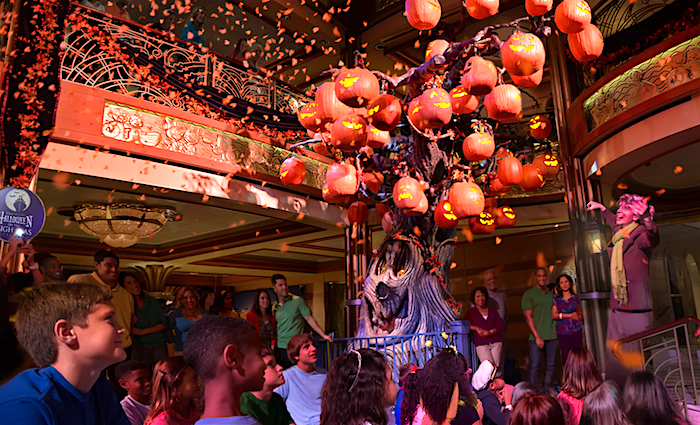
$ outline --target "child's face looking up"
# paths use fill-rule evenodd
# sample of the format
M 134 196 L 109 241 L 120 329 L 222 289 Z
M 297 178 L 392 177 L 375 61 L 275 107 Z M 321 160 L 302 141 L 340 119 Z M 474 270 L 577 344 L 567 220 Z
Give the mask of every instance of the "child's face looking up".
M 184 372 L 182 382 L 180 386 L 180 401 L 187 403 L 192 402 L 198 399 L 200 395 L 201 383 L 199 379 L 197 374 L 193 368 L 188 366 Z
M 274 356 L 264 356 L 263 360 L 266 366 L 264 373 L 264 384 L 266 388 L 273 389 L 279 387 L 285 383 L 285 379 L 282 373 L 282 367 L 277 364 Z

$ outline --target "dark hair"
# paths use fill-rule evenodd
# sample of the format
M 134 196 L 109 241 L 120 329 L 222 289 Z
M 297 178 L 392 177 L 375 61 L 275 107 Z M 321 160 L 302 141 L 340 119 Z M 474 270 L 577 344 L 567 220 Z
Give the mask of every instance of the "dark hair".
M 295 365 L 298 361 L 297 357 L 298 357 L 301 349 L 305 344 L 309 343 L 313 344 L 313 340 L 310 334 L 306 333 L 295 335 L 288 341 L 287 349 L 287 354 L 290 361 Z
M 471 293 L 471 302 L 475 304 L 475 299 L 477 291 L 478 292 L 482 292 L 486 299 L 486 301 L 488 304 L 489 296 L 487 289 L 483 286 L 477 286 Z
M 274 351 L 269 347 L 262 347 L 261 352 L 261 357 L 272 356 L 274 357 Z
M 213 315 L 209 315 L 196 322 L 189 331 L 184 346 L 184 358 L 188 364 L 192 365 L 204 382 L 210 381 L 216 377 L 217 366 L 226 346 L 231 345 L 245 354 L 253 347 L 262 345 L 260 336 L 251 323 L 242 319 Z
M 419 383 L 419 393 L 423 408 L 431 420 L 436 423 L 441 424 L 445 421 L 454 389 L 455 381 L 458 385 L 460 400 L 472 405 L 476 403 L 469 384 L 469 380 L 466 374 L 467 368 L 467 363 L 465 358 L 449 349 L 444 349 L 428 361 L 421 372 Z
M 528 394 L 537 394 L 542 393 L 542 390 L 528 382 L 524 381 L 520 382 L 514 386 L 511 399 L 511 405 L 514 407 L 521 398 Z
M 271 282 L 273 285 L 273 287 L 276 283 L 276 280 L 280 279 L 284 279 L 286 282 L 286 279 L 284 275 L 280 274 L 274 274 L 271 278 Z
M 186 369 L 191 366 L 181 356 L 175 356 L 162 358 L 155 366 L 152 386 L 153 392 L 150 411 L 144 421 L 144 425 L 148 425 L 160 414 L 165 411 L 168 416 L 173 417 L 175 413 L 175 406 L 180 400 L 180 386 L 182 383 Z M 190 406 L 191 409 L 197 406 Z
M 199 302 L 200 300 L 200 306 L 202 309 L 206 309 L 205 303 L 207 298 L 209 294 L 213 294 L 214 290 L 208 287 L 199 287 L 201 288 L 197 288 L 196 292 L 198 292 Z
M 401 410 L 400 423 L 403 425 L 410 425 L 414 419 L 417 408 L 420 402 L 420 382 L 422 371 L 423 370 L 419 369 L 414 372 L 407 375 L 402 381 L 404 388 Z
M 548 394 L 540 393 L 530 393 L 522 396 L 510 415 L 507 425 L 566 425 L 563 409 L 557 400 Z
M 630 423 L 626 419 L 624 402 L 617 384 L 613 381 L 605 381 L 584 398 L 583 408 L 580 425 L 626 425 Z M 651 422 L 645 422 L 646 425 Z
M 414 372 L 415 367 L 417 371 L 417 366 L 414 364 L 409 362 L 404 364 L 400 366 L 398 370 L 399 384 L 402 384 L 411 373 Z
M 568 280 L 570 284 L 570 288 L 569 290 L 572 295 L 575 294 L 574 285 L 573 279 L 569 275 L 565 274 L 561 274 L 556 278 L 555 285 L 555 292 L 557 297 L 561 297 L 563 296 L 563 292 L 560 286 L 559 282 L 561 278 L 564 278 Z
M 97 251 L 94 255 L 94 262 L 99 263 L 103 262 L 105 258 L 113 258 L 117 260 L 119 263 L 119 259 L 117 255 L 112 252 L 107 250 L 102 249 Z
M 561 390 L 572 397 L 581 399 L 587 395 L 603 381 L 595 359 L 592 353 L 585 348 L 577 347 L 570 351 L 564 367 L 562 381 Z
M 676 425 L 685 423 L 683 418 L 676 403 L 671 397 L 663 382 L 658 377 L 647 371 L 638 371 L 630 375 L 627 380 L 624 389 L 624 399 L 627 406 L 627 418 L 631 424 L 636 425 L 646 424 L 665 425 Z
M 228 290 L 222 289 L 215 292 L 215 300 L 210 312 L 212 314 L 220 314 L 224 309 L 224 302 L 227 294 L 233 294 Z
M 371 349 L 364 348 L 356 351 L 351 351 L 336 358 L 332 363 L 322 390 L 321 419 L 321 425 L 360 425 L 367 423 L 374 425 L 383 425 L 387 424 L 386 396 L 385 391 L 387 380 L 386 374 L 387 362 L 381 354 Z
M 138 370 L 145 369 L 151 371 L 149 367 L 144 363 L 139 361 L 129 360 L 118 364 L 115 369 L 115 376 L 118 380 L 123 379 L 132 372 Z
M 75 326 L 85 326 L 88 314 L 94 311 L 99 303 L 104 303 L 112 299 L 111 290 L 101 285 L 67 283 L 43 284 L 36 287 L 26 295 L 18 307 L 15 326 L 19 343 L 30 355 L 38 367 L 47 367 L 56 361 L 58 353 L 58 348 L 54 332 L 54 327 L 57 321 L 63 319 Z
M 260 289 L 256 292 L 255 296 L 252 310 L 258 317 L 262 317 L 262 312 L 260 308 L 259 302 L 259 298 L 260 294 L 265 293 L 270 300 L 270 304 L 266 310 L 266 314 L 271 317 L 272 315 L 272 307 L 271 298 L 266 289 Z
M 39 264 L 41 268 L 42 267 L 46 267 L 47 263 L 50 259 L 54 259 L 58 260 L 58 258 L 53 255 L 49 253 L 40 252 L 35 254 L 34 257 L 35 262 Z

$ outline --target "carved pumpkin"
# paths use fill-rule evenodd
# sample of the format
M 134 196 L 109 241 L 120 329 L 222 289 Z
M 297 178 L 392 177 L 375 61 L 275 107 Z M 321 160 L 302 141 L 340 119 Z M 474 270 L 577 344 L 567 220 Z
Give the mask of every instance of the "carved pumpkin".
M 383 131 L 378 129 L 372 125 L 367 125 L 367 144 L 369 147 L 379 149 L 385 147 L 387 143 L 389 143 L 391 136 L 389 131 Z
M 357 224 L 363 224 L 367 221 L 368 217 L 368 210 L 367 206 L 364 202 L 358 201 L 354 201 L 350 206 L 348 210 L 348 219 L 350 223 Z
M 335 84 L 332 82 L 327 82 L 320 85 L 316 91 L 315 100 L 317 107 L 317 115 L 320 120 L 328 122 L 334 121 L 341 116 L 349 114 L 352 110 L 340 101 L 335 94 Z
M 354 114 L 349 114 L 336 119 L 332 125 L 330 131 L 331 141 L 335 147 L 343 151 L 349 152 L 356 151 L 365 146 L 368 138 L 367 131 L 367 126 L 364 119 Z
M 354 195 L 357 191 L 359 187 L 359 178 L 357 170 L 353 165 L 344 163 L 340 163 L 336 164 L 332 164 L 328 169 L 326 175 L 327 188 L 332 197 Z
M 503 206 L 495 210 L 494 214 L 496 219 L 496 228 L 510 228 L 514 227 L 517 223 L 517 217 L 511 206 Z
M 527 76 L 543 69 L 545 61 L 545 50 L 542 41 L 535 34 L 515 31 L 502 46 L 500 50 L 503 65 L 511 75 L 523 76 Z
M 479 104 L 479 98 L 470 94 L 460 85 L 454 88 L 449 92 L 452 105 L 452 112 L 456 114 L 469 114 L 475 111 Z
M 479 19 L 484 19 L 494 15 L 498 13 L 499 9 L 499 0 L 465 0 L 464 5 L 466 8 L 467 12 L 472 18 Z
M 449 123 L 452 118 L 452 108 L 450 94 L 442 88 L 432 88 L 425 91 L 421 96 L 421 102 L 423 107 L 420 113 L 420 117 L 424 123 L 424 128 L 430 129 L 441 127 Z
M 526 165 L 522 166 L 522 178 L 519 185 L 522 190 L 526 192 L 533 191 L 540 188 L 544 185 L 544 179 L 539 169 L 535 165 L 531 164 Z
M 521 162 L 517 158 L 511 157 L 502 158 L 498 163 L 497 172 L 498 180 L 504 185 L 509 185 L 507 186 L 518 184 L 522 180 L 523 174 L 523 168 Z
M 522 87 L 529 88 L 538 86 L 542 81 L 544 69 L 541 69 L 532 74 L 527 76 L 523 76 L 511 75 L 512 80 L 515 85 Z
M 450 45 L 448 41 L 441 39 L 437 39 L 430 42 L 426 48 L 425 57 L 426 62 L 430 61 L 433 57 L 438 55 L 442 55 L 445 51 Z
M 555 11 L 555 23 L 560 32 L 567 34 L 575 33 L 580 31 L 587 25 L 591 23 L 591 9 L 588 3 L 584 0 L 565 0 L 558 5 Z
M 350 202 L 352 198 L 351 196 L 332 195 L 328 187 L 327 183 L 322 189 L 322 196 L 324 200 L 329 203 L 338 204 L 346 204 Z
M 427 212 L 429 205 L 427 198 L 423 192 L 420 192 L 418 196 L 419 198 L 419 202 L 417 206 L 413 208 L 409 209 L 405 209 L 404 212 L 409 216 L 417 216 L 425 214 Z
M 391 213 L 387 211 L 382 217 L 382 229 L 383 229 L 385 233 L 389 234 L 393 227 L 393 217 Z
M 435 209 L 434 216 L 434 220 L 437 226 L 444 229 L 448 229 L 456 227 L 459 223 L 459 219 L 456 215 L 452 210 L 452 207 L 448 200 L 443 200 L 438 203 Z
M 546 116 L 540 115 L 535 115 L 530 119 L 529 123 L 529 127 L 530 133 L 534 138 L 542 140 L 550 136 L 553 128 L 552 123 Z
M 559 172 L 560 168 L 560 163 L 558 159 L 555 155 L 549 154 L 545 154 L 534 157 L 533 163 L 540 171 L 544 178 L 551 178 L 556 177 Z
M 378 193 L 381 186 L 384 182 L 384 175 L 378 172 L 370 172 L 368 173 L 362 173 L 362 180 L 366 185 L 368 190 L 375 193 Z
M 478 215 L 483 211 L 485 204 L 484 194 L 479 186 L 470 182 L 457 182 L 449 189 L 448 200 L 458 218 L 465 218 L 465 217 Z
M 490 212 L 485 211 L 474 217 L 469 218 L 469 227 L 473 234 L 489 234 L 494 232 L 496 227 L 495 220 L 493 216 Z
M 467 92 L 475 96 L 481 96 L 490 93 L 495 87 L 498 77 L 497 70 L 492 62 L 477 56 L 473 56 L 468 59 L 464 69 L 464 73 L 461 79 L 461 85 Z
M 401 115 L 401 105 L 399 99 L 389 94 L 382 94 L 370 101 L 367 107 L 368 122 L 380 130 L 387 131 L 394 129 L 399 123 Z
M 327 123 L 332 122 L 328 119 L 324 120 L 320 119 L 318 114 L 316 102 L 309 102 L 301 107 L 299 110 L 298 115 L 299 122 L 307 129 L 314 133 L 322 131 Z
M 490 157 L 493 153 L 495 149 L 495 145 L 493 137 L 487 132 L 476 132 L 478 133 L 473 133 L 466 137 L 462 145 L 463 154 L 468 161 L 481 161 Z
M 492 92 L 485 96 L 484 101 L 489 117 L 500 122 L 513 122 L 518 120 L 522 115 L 522 109 L 521 92 L 516 86 L 508 84 L 503 84 L 494 88 Z
M 422 185 L 416 179 L 409 177 L 403 177 L 396 182 L 393 188 L 393 199 L 396 206 L 402 209 L 411 209 L 417 207 L 421 200 L 420 194 L 424 196 Z
M 306 177 L 306 168 L 303 162 L 298 157 L 290 157 L 283 162 L 280 168 L 280 178 L 283 184 L 288 185 L 298 185 L 302 183 Z
M 600 56 L 604 47 L 604 40 L 601 32 L 595 25 L 589 24 L 584 27 L 581 31 L 567 35 L 567 38 L 571 52 L 575 59 L 580 62 L 586 62 L 594 60 Z
M 441 6 L 439 0 L 405 0 L 405 6 L 406 16 L 408 21 L 411 26 L 418 30 L 426 30 L 434 28 L 438 23 L 441 17 Z
M 513 187 L 509 185 L 505 185 L 500 181 L 496 175 L 492 175 L 492 176 L 489 182 L 489 192 L 491 196 L 503 196 L 509 193 L 512 188 Z
M 537 16 L 544 15 L 552 9 L 553 5 L 553 0 L 525 0 L 525 5 L 527 13 L 533 16 Z
M 366 69 L 357 67 L 359 68 L 344 69 L 338 74 L 334 81 L 335 91 L 337 98 L 346 105 L 355 108 L 367 105 L 369 101 L 375 98 L 379 95 L 379 82 L 372 72 Z
M 423 104 L 422 101 L 422 95 L 411 100 L 407 109 L 407 117 L 413 125 L 417 128 L 421 130 L 427 129 L 427 123 L 422 117 Z

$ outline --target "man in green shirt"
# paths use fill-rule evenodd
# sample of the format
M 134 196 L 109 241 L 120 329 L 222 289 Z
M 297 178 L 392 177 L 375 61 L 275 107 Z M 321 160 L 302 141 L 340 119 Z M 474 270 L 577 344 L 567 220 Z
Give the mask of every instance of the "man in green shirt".
M 324 339 L 331 341 L 331 337 L 325 334 L 312 315 L 311 311 L 306 305 L 302 298 L 289 293 L 287 282 L 285 277 L 280 274 L 274 274 L 271 279 L 274 291 L 277 297 L 277 301 L 273 304 L 272 309 L 276 321 L 277 333 L 277 345 L 275 349 L 278 364 L 282 365 L 284 369 L 293 366 L 287 355 L 287 344 L 293 336 L 304 332 L 304 322 L 308 323 L 312 329 L 316 332 Z
M 548 389 L 552 382 L 554 363 L 557 347 L 557 339 L 555 322 L 552 318 L 553 294 L 546 290 L 548 273 L 545 268 L 540 267 L 535 270 L 536 285 L 526 291 L 523 295 L 521 305 L 527 324 L 530 330 L 529 343 L 530 383 L 537 386 L 540 361 L 544 352 L 546 366 L 544 384 Z

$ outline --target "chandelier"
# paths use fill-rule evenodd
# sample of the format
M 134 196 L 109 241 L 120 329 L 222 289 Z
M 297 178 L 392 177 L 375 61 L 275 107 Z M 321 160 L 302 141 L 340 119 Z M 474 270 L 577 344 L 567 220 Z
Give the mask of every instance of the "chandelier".
M 89 235 L 99 237 L 101 242 L 116 248 L 126 248 L 139 243 L 142 238 L 152 236 L 159 232 L 168 221 L 178 221 L 181 217 L 175 210 L 167 207 L 151 207 L 136 203 L 115 203 L 111 204 L 89 203 L 83 203 L 68 209 L 72 211 L 73 217 L 79 225 L 80 229 Z

